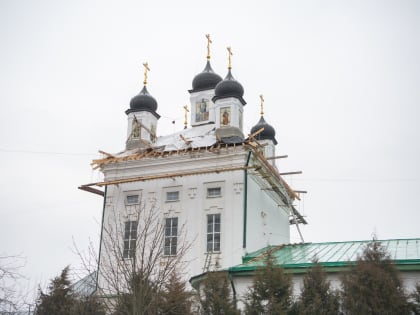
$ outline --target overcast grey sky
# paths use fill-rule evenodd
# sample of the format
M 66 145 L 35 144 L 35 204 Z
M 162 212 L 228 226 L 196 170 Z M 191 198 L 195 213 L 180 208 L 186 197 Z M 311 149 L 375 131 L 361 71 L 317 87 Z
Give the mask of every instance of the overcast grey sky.
M 306 215 L 310 224 L 303 229 L 305 241 L 315 242 L 369 239 L 374 231 L 380 239 L 420 237 L 419 221 L 420 155 L 419 107 L 420 95 L 420 2 L 404 0 L 386 1 L 278 1 L 197 1 L 12 1 L 0 0 L 0 168 L 1 180 L 0 201 L 0 253 L 21 254 L 28 258 L 24 272 L 34 282 L 44 283 L 68 264 L 76 265 L 78 260 L 71 250 L 73 237 L 80 248 L 86 248 L 89 238 L 97 245 L 102 206 L 101 197 L 77 190 L 77 186 L 100 179 L 100 174 L 91 170 L 90 163 L 100 149 L 109 152 L 117 152 L 124 148 L 126 132 L 126 110 L 132 97 L 140 91 L 142 83 L 142 62 L 149 61 L 149 91 L 157 99 L 159 115 L 158 134 L 164 135 L 182 128 L 182 106 L 188 102 L 192 79 L 205 66 L 206 44 L 204 34 L 210 33 L 213 39 L 212 62 L 214 70 L 224 77 L 227 71 L 227 45 L 233 49 L 233 75 L 244 85 L 246 102 L 244 127 L 246 133 L 259 119 L 259 94 L 265 94 L 265 119 L 277 129 L 277 154 L 289 154 L 289 159 L 277 161 L 280 171 L 302 170 L 304 174 L 286 178 L 294 189 L 309 191 L 298 208 Z M 292 242 L 299 241 L 294 230 Z

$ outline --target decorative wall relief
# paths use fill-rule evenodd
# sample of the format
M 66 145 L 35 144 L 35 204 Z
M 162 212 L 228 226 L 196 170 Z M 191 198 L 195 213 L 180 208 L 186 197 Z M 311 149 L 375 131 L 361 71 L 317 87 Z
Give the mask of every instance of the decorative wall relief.
M 189 188 L 188 193 L 188 195 L 190 199 L 194 199 L 196 197 L 197 193 L 197 188 Z
M 233 185 L 233 189 L 236 194 L 240 194 L 243 190 L 243 183 L 234 183 Z

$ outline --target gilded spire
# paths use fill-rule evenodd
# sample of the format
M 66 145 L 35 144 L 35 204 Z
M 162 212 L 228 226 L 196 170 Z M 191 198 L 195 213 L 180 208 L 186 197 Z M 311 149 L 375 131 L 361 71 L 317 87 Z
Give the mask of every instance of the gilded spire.
M 188 123 L 187 118 L 187 114 L 189 111 L 187 105 L 185 105 L 183 106 L 184 110 L 184 129 L 187 129 L 187 125 Z
M 144 80 L 143 82 L 145 87 L 147 84 L 147 72 L 151 70 L 150 69 L 148 63 L 149 62 L 145 62 L 144 64 L 143 62 L 144 70 Z
M 264 114 L 264 98 L 262 94 L 260 95 L 261 105 L 260 103 L 261 108 L 261 112 L 260 113 L 262 117 Z
M 210 34 L 207 34 L 205 35 L 207 39 L 207 60 L 210 60 L 210 45 L 212 42 L 210 38 Z
M 232 47 L 227 47 L 228 53 L 228 68 L 229 70 L 233 68 L 232 67 L 231 57 L 233 54 L 231 48 Z

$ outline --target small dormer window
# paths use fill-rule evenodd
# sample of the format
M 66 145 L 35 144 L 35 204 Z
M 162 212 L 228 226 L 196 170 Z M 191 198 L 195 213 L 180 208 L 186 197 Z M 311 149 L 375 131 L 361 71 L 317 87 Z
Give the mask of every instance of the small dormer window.
M 166 201 L 168 202 L 172 202 L 179 201 L 179 191 L 169 191 L 167 192 L 166 193 Z
M 222 193 L 221 192 L 221 187 L 210 187 L 212 188 L 207 188 L 207 196 L 208 198 L 212 198 L 221 197 Z

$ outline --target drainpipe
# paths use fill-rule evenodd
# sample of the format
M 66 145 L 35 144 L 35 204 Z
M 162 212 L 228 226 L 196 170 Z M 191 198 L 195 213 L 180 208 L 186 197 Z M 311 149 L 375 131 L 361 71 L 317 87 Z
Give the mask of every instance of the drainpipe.
M 98 288 L 98 284 L 99 272 L 101 255 L 102 241 L 103 234 L 104 220 L 105 211 L 107 192 L 107 187 L 109 186 L 105 186 L 104 193 L 103 207 L 102 218 L 101 227 L 100 242 L 99 246 L 98 263 L 97 270 L 96 281 L 95 292 Z
M 247 215 L 247 197 L 248 183 L 247 168 L 249 164 L 250 158 L 252 152 L 250 150 L 248 153 L 247 160 L 245 165 L 246 167 L 244 170 L 244 205 L 243 214 L 244 218 L 243 221 L 243 249 L 246 249 L 246 243 Z
M 237 304 L 236 293 L 236 289 L 234 283 L 232 275 L 229 270 L 228 273 L 228 274 L 232 289 L 233 297 L 233 302 L 236 308 Z

